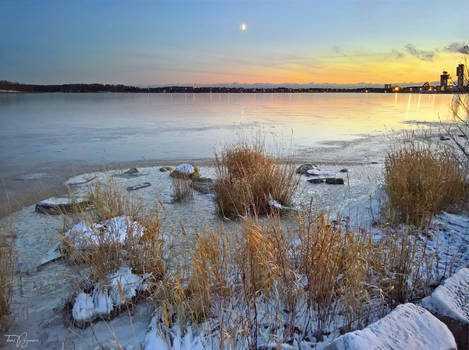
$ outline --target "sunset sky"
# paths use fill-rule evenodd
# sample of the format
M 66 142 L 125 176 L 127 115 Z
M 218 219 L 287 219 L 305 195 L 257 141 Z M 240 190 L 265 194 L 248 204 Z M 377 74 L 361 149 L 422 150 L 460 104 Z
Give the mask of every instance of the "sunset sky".
M 356 84 L 362 82 L 370 84 L 437 81 L 442 70 L 447 70 L 454 77 L 457 64 L 469 56 L 469 20 L 469 1 L 398 0 L 328 1 L 233 1 L 225 0 L 203 1 L 161 1 L 95 0 L 65 1 L 1 0 L 0 5 L 0 79 L 34 83 L 98 82 L 143 85 L 157 84 L 274 83 Z

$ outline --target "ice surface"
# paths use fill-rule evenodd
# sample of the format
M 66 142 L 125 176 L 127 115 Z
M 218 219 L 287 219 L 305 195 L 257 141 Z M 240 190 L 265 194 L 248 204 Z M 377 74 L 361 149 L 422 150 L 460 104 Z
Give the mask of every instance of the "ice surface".
M 444 283 L 437 287 L 431 295 L 423 299 L 421 305 L 436 314 L 449 317 L 465 324 L 469 324 L 469 268 L 462 268 L 453 275 L 444 281 Z
M 434 350 L 456 349 L 456 345 L 454 337 L 445 324 L 440 321 L 428 311 L 414 304 L 409 303 L 400 305 L 385 317 L 370 325 L 364 329 L 348 333 L 338 338 L 325 348 L 328 350 L 348 350 L 377 349 L 381 350 L 390 349 L 397 350 L 420 349 Z

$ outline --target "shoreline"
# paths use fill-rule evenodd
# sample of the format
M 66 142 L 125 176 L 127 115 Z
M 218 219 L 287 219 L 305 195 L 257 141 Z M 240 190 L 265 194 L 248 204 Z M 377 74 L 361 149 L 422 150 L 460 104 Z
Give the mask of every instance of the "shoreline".
M 186 159 L 163 160 L 153 159 L 155 160 L 110 162 L 105 164 L 82 164 L 71 168 L 69 164 L 61 164 L 50 167 L 44 166 L 36 168 L 34 172 L 29 171 L 18 174 L 7 176 L 0 180 L 1 187 L 0 198 L 0 219 L 8 216 L 16 211 L 52 196 L 62 195 L 68 192 L 65 183 L 70 178 L 92 172 L 101 172 L 119 170 L 123 170 L 134 167 L 176 166 L 181 163 L 194 163 L 200 166 L 212 166 L 215 158 L 184 158 Z M 325 160 L 314 162 L 319 165 L 330 165 L 345 166 L 374 164 L 377 162 L 359 162 L 351 160 Z M 302 163 L 311 161 L 311 159 L 300 157 L 280 160 L 283 162 Z

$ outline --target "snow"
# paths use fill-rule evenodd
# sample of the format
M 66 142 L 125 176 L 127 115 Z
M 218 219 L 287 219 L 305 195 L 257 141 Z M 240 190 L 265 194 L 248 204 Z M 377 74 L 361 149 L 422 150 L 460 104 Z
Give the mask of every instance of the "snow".
M 421 305 L 432 312 L 442 316 L 446 316 L 463 323 L 464 324 L 469 324 L 469 268 L 461 268 L 451 277 L 445 280 L 443 284 L 436 288 L 432 294 L 422 300 Z
M 90 293 L 81 292 L 76 295 L 72 311 L 72 315 L 75 320 L 81 322 L 92 320 L 99 316 L 108 315 L 116 308 L 131 300 L 136 296 L 137 292 L 146 290 L 147 286 L 145 281 L 150 275 L 139 276 L 132 273 L 130 267 L 121 267 L 118 271 L 107 276 L 109 283 L 97 283 Z M 124 295 L 125 299 L 122 298 L 121 289 Z
M 195 171 L 193 165 L 186 163 L 184 163 L 179 165 L 173 170 L 180 173 L 182 173 L 190 175 L 194 173 Z
M 44 206 L 52 206 L 63 205 L 67 205 L 72 203 L 72 201 L 70 198 L 66 197 L 51 197 L 49 198 L 41 201 L 37 204 Z M 77 200 L 77 202 L 81 201 L 82 200 Z
M 151 321 L 145 336 L 144 345 L 144 350 L 168 350 L 172 349 L 177 350 L 202 350 L 207 348 L 203 343 L 200 336 L 194 335 L 190 326 L 188 328 L 183 336 L 180 328 L 176 325 L 171 330 L 172 346 L 168 346 L 169 343 L 158 329 L 156 316 L 154 316 Z
M 75 320 L 84 321 L 92 318 L 95 314 L 95 306 L 92 298 L 89 294 L 81 292 L 76 296 L 74 305 L 72 311 L 72 315 Z
M 389 349 L 399 350 L 416 349 L 441 350 L 448 349 L 456 349 L 456 343 L 452 334 L 446 326 L 428 311 L 414 304 L 409 303 L 400 305 L 385 317 L 370 325 L 364 329 L 348 333 L 338 338 L 325 348 L 328 350 L 343 350 L 378 349 L 382 350 Z
M 271 206 L 278 209 L 284 209 L 287 208 L 274 199 L 273 198 L 271 194 L 269 194 L 268 203 Z
M 134 237 L 139 237 L 143 235 L 143 227 L 126 215 L 112 218 L 101 223 L 89 223 L 85 221 L 81 221 L 75 225 L 69 230 L 65 232 L 65 237 L 69 238 L 76 247 L 80 249 L 85 249 L 92 245 L 97 245 L 103 242 L 117 242 L 121 244 L 124 244 L 129 236 Z

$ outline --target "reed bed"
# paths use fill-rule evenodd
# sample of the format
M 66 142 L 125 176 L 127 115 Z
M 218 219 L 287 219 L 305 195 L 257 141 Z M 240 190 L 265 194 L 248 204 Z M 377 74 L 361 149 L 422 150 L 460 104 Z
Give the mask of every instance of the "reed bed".
M 395 217 L 398 221 L 423 227 L 429 224 L 432 217 L 439 212 L 469 197 L 469 187 L 467 181 L 468 170 L 460 165 L 459 159 L 452 149 L 448 148 L 435 149 L 428 146 L 413 143 L 408 146 L 388 153 L 385 162 L 385 183 L 384 187 L 388 196 L 391 215 Z
M 0 228 L 0 331 L 6 331 L 10 323 L 10 316 L 11 310 L 10 306 L 13 293 L 13 282 L 15 267 L 15 252 L 11 229 L 12 228 Z
M 217 174 L 217 181 L 215 185 L 216 200 L 221 215 L 227 217 L 236 217 L 254 213 L 260 215 L 272 213 L 272 207 L 270 200 L 274 200 L 284 206 L 288 206 L 297 187 L 299 181 L 295 176 L 293 167 L 288 164 L 281 164 L 266 153 L 264 146 L 259 143 L 254 144 L 243 143 L 225 148 L 221 153 L 215 155 L 215 166 Z

